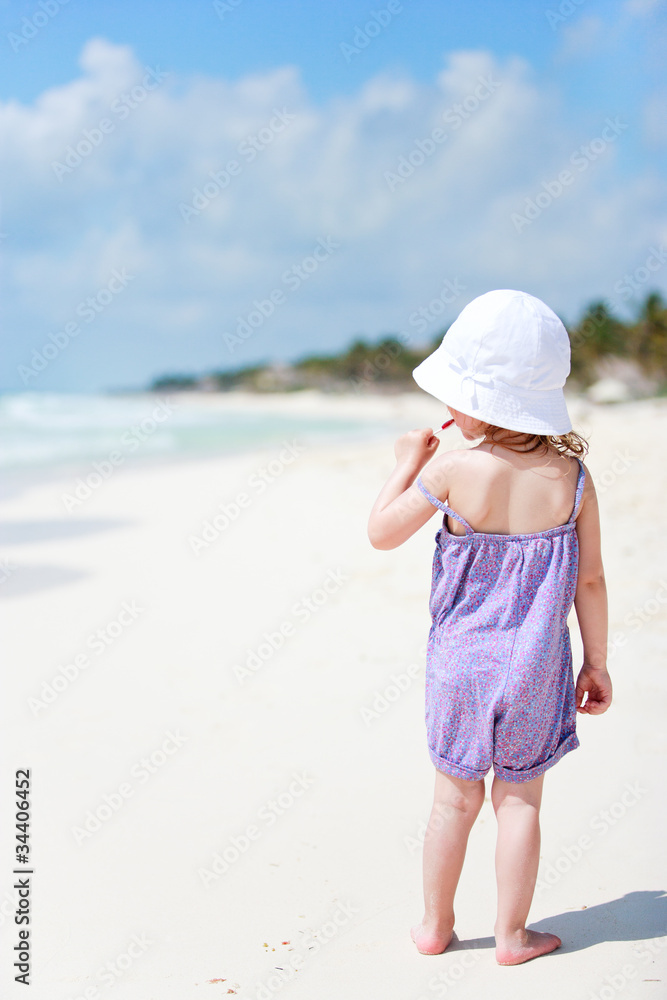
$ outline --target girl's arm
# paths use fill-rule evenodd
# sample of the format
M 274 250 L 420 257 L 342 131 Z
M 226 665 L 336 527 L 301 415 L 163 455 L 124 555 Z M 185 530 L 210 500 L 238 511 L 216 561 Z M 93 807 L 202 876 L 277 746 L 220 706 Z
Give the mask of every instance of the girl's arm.
M 414 483 L 419 473 L 438 448 L 439 440 L 434 436 L 431 428 L 420 430 L 413 430 L 400 437 L 395 444 L 396 466 L 383 487 L 372 509 L 368 524 L 368 535 L 372 545 L 377 549 L 392 549 L 399 546 L 424 525 L 437 510 L 424 496 Z M 442 475 L 437 481 L 442 485 Z
M 577 585 L 574 602 L 583 644 L 584 661 L 576 683 L 576 699 L 577 711 L 590 714 L 601 714 L 610 706 L 612 695 L 612 686 L 606 667 L 608 618 L 606 586 L 601 554 L 599 511 L 595 489 L 589 472 L 586 468 L 586 478 L 581 509 L 576 521 L 576 528 L 579 545 L 579 564 Z M 587 692 L 587 702 L 582 702 Z

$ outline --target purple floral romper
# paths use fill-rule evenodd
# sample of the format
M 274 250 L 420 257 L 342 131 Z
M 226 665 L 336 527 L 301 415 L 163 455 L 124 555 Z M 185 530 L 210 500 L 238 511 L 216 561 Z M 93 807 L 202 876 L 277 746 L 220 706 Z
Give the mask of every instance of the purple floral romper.
M 568 618 L 576 590 L 578 567 L 578 543 L 575 520 L 580 506 L 586 475 L 580 460 L 573 512 L 567 523 L 538 533 L 508 535 L 477 532 L 447 505 L 428 492 L 419 476 L 416 484 L 428 500 L 444 512 L 443 523 L 435 537 L 430 607 L 432 622 L 427 644 L 426 671 L 426 723 L 430 758 L 437 769 L 459 778 L 478 781 L 493 767 L 496 775 L 505 781 L 518 782 L 534 779 L 556 763 L 565 753 L 577 748 L 575 696 Z M 465 526 L 466 535 L 452 535 L 447 528 L 447 514 Z

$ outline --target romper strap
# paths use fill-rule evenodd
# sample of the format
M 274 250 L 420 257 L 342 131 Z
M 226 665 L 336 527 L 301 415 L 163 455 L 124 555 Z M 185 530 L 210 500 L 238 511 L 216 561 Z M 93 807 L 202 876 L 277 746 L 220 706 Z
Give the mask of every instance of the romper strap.
M 579 465 L 579 470 L 573 510 L 568 522 L 569 523 L 573 522 L 578 514 L 583 494 L 585 483 L 585 471 L 583 463 L 581 459 L 577 458 Z
M 466 535 L 475 533 L 472 527 L 459 515 L 455 512 L 446 504 L 431 494 L 426 488 L 420 476 L 416 478 L 416 484 L 422 493 L 429 501 L 440 509 L 446 514 L 459 521 L 466 528 Z

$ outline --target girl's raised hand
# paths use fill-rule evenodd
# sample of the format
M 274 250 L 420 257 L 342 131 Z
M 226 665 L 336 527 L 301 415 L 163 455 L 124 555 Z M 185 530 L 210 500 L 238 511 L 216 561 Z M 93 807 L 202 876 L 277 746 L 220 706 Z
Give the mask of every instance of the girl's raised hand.
M 409 465 L 420 470 L 428 461 L 437 450 L 440 442 L 433 432 L 432 428 L 414 429 L 402 435 L 395 443 L 394 449 L 397 462 L 404 465 Z
M 612 702 L 612 685 L 610 677 L 605 668 L 596 668 L 584 663 L 579 673 L 576 684 L 576 708 L 577 712 L 595 715 L 604 713 Z M 588 700 L 583 701 L 585 693 Z

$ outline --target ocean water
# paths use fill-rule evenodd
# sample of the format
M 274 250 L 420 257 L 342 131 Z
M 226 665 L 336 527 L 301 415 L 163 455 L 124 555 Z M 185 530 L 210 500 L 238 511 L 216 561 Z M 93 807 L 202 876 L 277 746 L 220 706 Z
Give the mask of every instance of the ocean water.
M 215 400 L 180 398 L 178 394 L 88 395 L 44 393 L 0 394 L 0 469 L 4 472 L 54 472 L 64 468 L 79 468 L 87 463 L 105 461 L 113 452 L 122 456 L 122 462 L 225 454 L 268 447 L 293 439 L 306 445 L 317 442 L 368 439 L 391 432 L 394 428 L 391 421 L 352 419 L 345 417 L 271 412 L 270 402 L 263 407 L 260 398 L 256 410 L 234 405 L 233 400 L 225 399 L 223 406 L 218 407 Z

